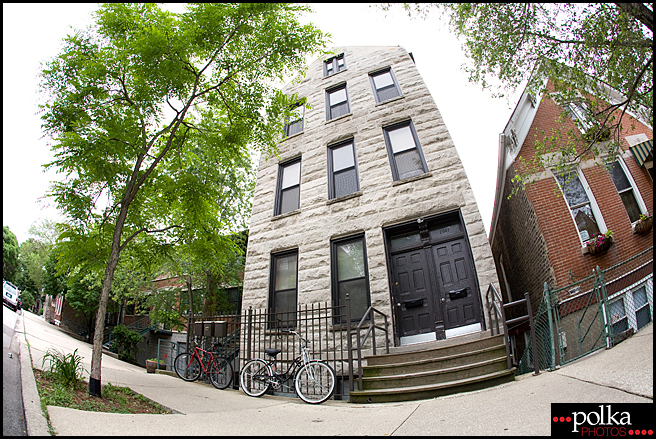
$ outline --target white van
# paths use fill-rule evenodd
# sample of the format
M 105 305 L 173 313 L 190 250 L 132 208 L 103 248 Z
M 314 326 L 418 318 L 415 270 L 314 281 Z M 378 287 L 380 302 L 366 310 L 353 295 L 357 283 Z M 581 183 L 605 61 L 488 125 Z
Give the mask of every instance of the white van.
M 19 308 L 19 298 L 20 292 L 17 287 L 10 282 L 3 280 L 3 303 L 5 304 L 15 311 Z

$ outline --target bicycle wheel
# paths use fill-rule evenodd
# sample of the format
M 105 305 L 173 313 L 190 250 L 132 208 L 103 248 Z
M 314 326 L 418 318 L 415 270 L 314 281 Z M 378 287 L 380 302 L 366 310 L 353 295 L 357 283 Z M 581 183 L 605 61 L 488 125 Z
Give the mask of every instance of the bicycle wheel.
M 269 365 L 264 361 L 260 359 L 255 359 L 248 362 L 241 371 L 240 376 L 240 383 L 243 391 L 248 395 L 254 397 L 258 397 L 264 394 L 269 388 L 269 379 L 273 377 L 273 373 Z
M 186 381 L 194 381 L 198 379 L 200 375 L 201 371 L 201 367 L 198 361 L 197 357 L 190 353 L 186 352 L 187 353 L 182 353 L 177 356 L 174 362 L 174 368 L 177 375 L 182 379 Z
M 336 377 L 335 373 L 329 365 L 320 360 L 311 360 L 308 364 L 301 368 L 296 375 L 295 380 L 295 386 L 298 396 L 304 401 L 311 404 L 319 404 L 325 401 L 331 397 L 335 389 Z
M 218 389 L 222 390 L 226 388 L 231 384 L 233 377 L 233 368 L 226 358 L 222 357 L 217 357 L 208 365 L 210 382 Z

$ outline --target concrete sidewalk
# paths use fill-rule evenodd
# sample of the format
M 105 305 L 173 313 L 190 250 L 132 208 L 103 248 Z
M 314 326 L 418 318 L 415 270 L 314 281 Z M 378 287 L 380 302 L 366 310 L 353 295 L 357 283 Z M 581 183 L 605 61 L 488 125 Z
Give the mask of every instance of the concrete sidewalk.
M 202 383 L 189 383 L 168 375 L 146 373 L 145 369 L 103 355 L 102 363 L 102 382 L 128 387 L 177 412 L 169 415 L 132 415 L 89 412 L 51 406 L 47 407 L 52 427 L 58 435 L 390 435 L 549 435 L 551 431 L 550 411 L 552 402 L 588 402 L 592 403 L 653 402 L 653 322 L 632 337 L 610 350 L 596 353 L 553 372 L 544 372 L 537 376 L 529 374 L 521 376 L 514 382 L 490 389 L 421 401 L 363 405 L 331 400 L 318 406 L 306 404 L 297 399 L 267 396 L 252 398 L 239 391 L 229 389 L 221 391 Z M 87 379 L 91 356 L 91 346 L 65 334 L 32 313 L 23 313 L 22 322 L 35 367 L 40 368 L 42 355 L 51 347 L 69 353 L 77 349 L 83 359 Z M 26 411 L 28 427 L 37 423 Z M 24 340 L 21 347 L 21 358 L 26 351 Z

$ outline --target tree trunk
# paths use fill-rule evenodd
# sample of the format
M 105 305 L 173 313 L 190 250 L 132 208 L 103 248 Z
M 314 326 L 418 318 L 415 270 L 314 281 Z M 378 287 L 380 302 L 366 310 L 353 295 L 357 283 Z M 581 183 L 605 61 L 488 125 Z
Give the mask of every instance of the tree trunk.
M 107 308 L 108 300 L 114 273 L 118 263 L 121 251 L 120 242 L 122 232 L 128 212 L 129 202 L 124 202 L 121 207 L 114 231 L 110 257 L 107 264 L 102 287 L 98 310 L 96 316 L 96 329 L 94 334 L 92 355 L 91 368 L 89 382 L 89 393 L 91 396 L 102 397 L 101 392 L 101 372 L 102 346 L 104 334 L 105 313 Z
M 192 287 L 192 283 L 191 276 L 187 275 L 187 282 L 188 295 L 189 307 L 187 327 L 187 352 L 192 352 L 191 341 L 191 333 L 193 329 L 192 327 L 193 313 L 193 304 Z

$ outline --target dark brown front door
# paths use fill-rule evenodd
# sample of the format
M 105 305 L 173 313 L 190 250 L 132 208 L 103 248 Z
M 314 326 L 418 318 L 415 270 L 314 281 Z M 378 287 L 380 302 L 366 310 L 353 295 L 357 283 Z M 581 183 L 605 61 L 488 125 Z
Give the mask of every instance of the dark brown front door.
M 433 259 L 435 263 L 438 283 L 438 296 L 443 305 L 445 329 L 450 329 L 479 322 L 480 313 L 477 283 L 474 276 L 473 262 L 467 247 L 469 243 L 464 239 L 457 239 L 432 246 Z
M 394 292 L 393 297 L 396 302 L 394 305 L 397 309 L 399 322 L 399 333 L 401 337 L 426 333 L 435 331 L 433 308 L 433 296 L 428 265 L 426 258 L 426 252 L 423 248 L 392 255 L 393 283 Z
M 480 295 L 473 258 L 462 219 L 459 213 L 451 213 L 421 221 L 407 223 L 388 229 L 387 233 L 391 280 L 393 307 L 395 311 L 395 336 L 400 338 L 435 332 L 437 338 L 443 338 L 446 330 L 469 325 L 480 323 Z

